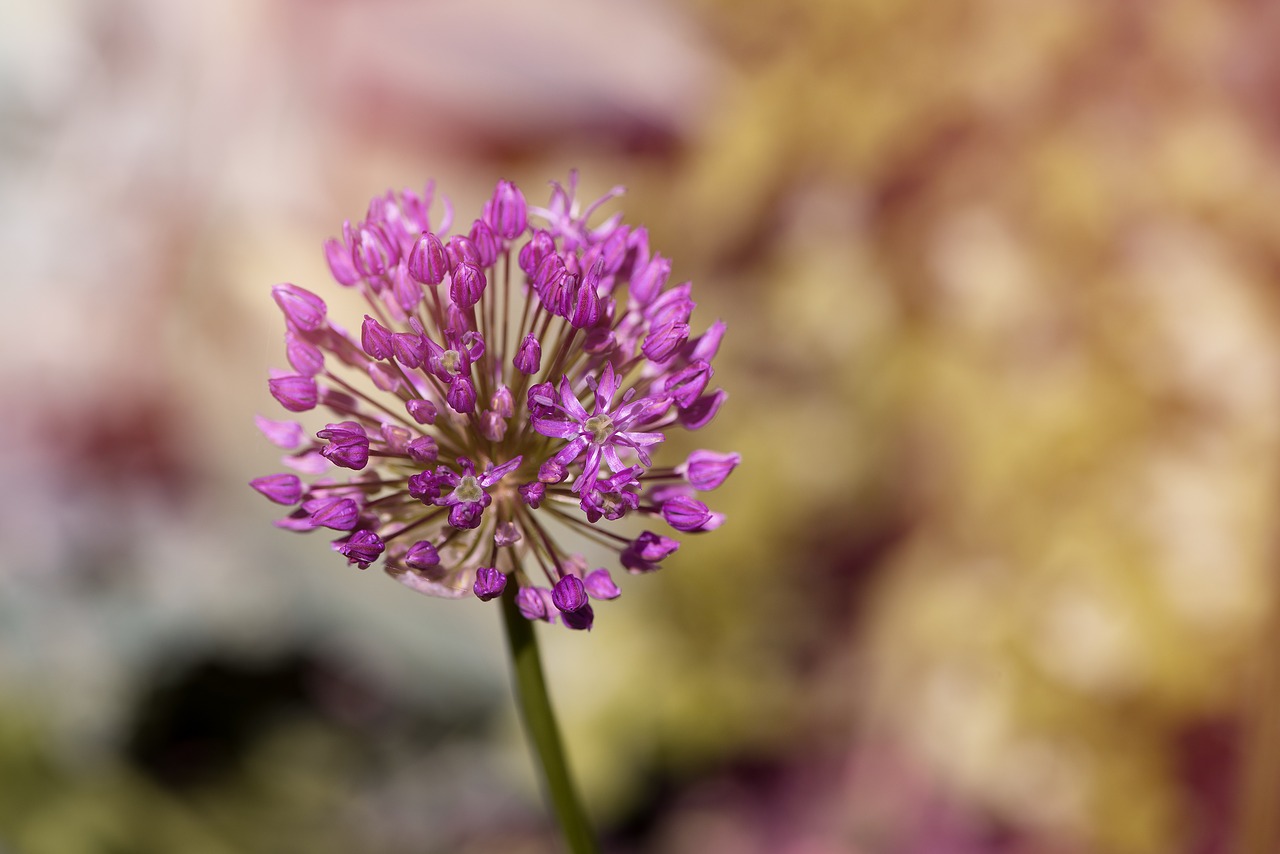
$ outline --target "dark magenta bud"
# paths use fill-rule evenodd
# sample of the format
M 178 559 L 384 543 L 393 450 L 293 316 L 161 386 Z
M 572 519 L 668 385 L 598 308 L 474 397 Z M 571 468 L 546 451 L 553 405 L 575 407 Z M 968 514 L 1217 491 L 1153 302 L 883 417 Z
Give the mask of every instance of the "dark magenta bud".
M 361 345 L 364 352 L 372 358 L 382 360 L 389 358 L 393 352 L 393 334 L 376 320 L 368 315 L 365 315 L 361 331 Z
M 351 565 L 358 565 L 360 569 L 367 569 L 372 562 L 376 561 L 385 549 L 385 545 L 381 538 L 374 532 L 366 530 L 361 530 L 354 533 L 344 541 L 335 544 L 336 550 L 348 558 Z
M 527 227 L 527 205 L 524 195 L 512 181 L 502 180 L 496 186 L 493 197 L 486 206 L 486 217 L 496 233 L 508 241 L 521 235 Z
M 535 375 L 540 368 L 541 347 L 539 342 L 533 333 L 529 333 L 525 337 L 512 361 L 517 370 L 526 375 Z
M 456 306 L 463 308 L 470 308 L 479 302 L 487 283 L 485 275 L 479 267 L 469 262 L 460 262 L 453 271 L 450 288 L 450 296 Z
M 436 547 L 430 541 L 417 541 L 406 553 L 403 558 L 404 563 L 414 569 L 425 570 L 438 565 L 440 561 Z
M 582 580 L 573 575 L 566 575 L 555 584 L 552 593 L 553 603 L 558 610 L 565 613 L 576 611 L 588 605 L 588 597 Z
M 475 581 L 473 585 L 473 591 L 476 596 L 483 601 L 489 601 L 501 595 L 507 583 L 507 576 L 496 568 L 488 567 L 481 567 L 477 569 Z
M 423 284 L 437 285 L 442 282 L 449 266 L 444 247 L 439 238 L 432 232 L 423 232 L 411 252 L 407 266 L 408 273 L 415 280 Z

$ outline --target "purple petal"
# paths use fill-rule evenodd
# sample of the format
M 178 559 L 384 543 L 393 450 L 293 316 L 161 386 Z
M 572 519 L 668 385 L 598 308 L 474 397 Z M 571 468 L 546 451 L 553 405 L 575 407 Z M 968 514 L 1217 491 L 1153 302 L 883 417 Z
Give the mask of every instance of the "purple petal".
M 571 419 L 580 422 L 587 420 L 589 415 L 577 398 L 566 375 L 562 377 L 559 387 L 559 397 L 561 405 Z
M 478 478 L 479 483 L 483 487 L 488 488 L 496 484 L 502 477 L 518 468 L 523 458 L 522 454 L 517 456 L 498 466 L 494 467 Z
M 682 426 L 689 430 L 696 430 L 705 426 L 715 417 L 723 403 L 727 398 L 727 393 L 722 390 L 717 390 L 711 394 L 702 396 L 690 406 L 679 412 L 678 419 Z

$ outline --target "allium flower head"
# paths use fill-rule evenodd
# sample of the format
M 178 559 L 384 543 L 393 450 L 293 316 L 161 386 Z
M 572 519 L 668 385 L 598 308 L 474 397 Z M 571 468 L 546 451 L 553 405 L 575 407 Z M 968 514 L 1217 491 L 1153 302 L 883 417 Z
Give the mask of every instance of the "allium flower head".
M 276 285 L 272 296 L 285 317 L 288 371 L 273 372 L 268 389 L 285 411 L 329 413 L 310 441 L 299 423 L 257 418 L 266 438 L 291 452 L 283 462 L 298 473 L 269 474 L 250 483 L 270 501 L 296 507 L 278 526 L 299 532 L 325 528 L 341 534 L 332 547 L 361 570 L 380 560 L 388 573 L 419 593 L 490 600 L 509 593 L 525 617 L 589 629 L 595 616 L 590 601 L 614 599 L 620 592 L 606 568 L 592 569 L 564 546 L 567 533 L 607 546 L 633 574 L 652 571 L 680 546 L 677 539 L 643 528 L 660 524 L 677 535 L 713 530 L 724 520 L 693 494 L 717 488 L 740 461 L 737 454 L 699 450 L 674 466 L 653 462 L 671 429 L 697 430 L 714 418 L 726 394 L 709 388 L 724 325 L 717 322 L 699 336 L 690 334 L 691 285 L 669 286 L 670 261 L 649 251 L 647 231 L 624 225 L 620 214 L 591 226 L 595 209 L 623 192 L 620 187 L 583 209 L 576 199 L 576 174 L 566 188 L 555 183 L 547 207 L 530 207 L 518 186 L 503 180 L 472 224 L 454 231 L 450 205 L 439 222 L 430 221 L 434 191 L 392 193 L 373 199 L 364 219 L 323 244 L 335 282 L 359 292 L 369 306 L 353 333 L 331 320 L 323 298 L 294 284 Z

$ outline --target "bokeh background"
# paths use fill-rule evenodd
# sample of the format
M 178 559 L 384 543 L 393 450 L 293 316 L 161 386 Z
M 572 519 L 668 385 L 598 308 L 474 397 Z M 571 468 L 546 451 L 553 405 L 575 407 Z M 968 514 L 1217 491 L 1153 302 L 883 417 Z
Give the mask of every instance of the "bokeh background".
M 556 848 L 511 704 L 496 608 L 419 597 L 379 573 L 348 569 L 323 540 L 282 533 L 246 481 L 279 465 L 251 418 L 273 410 L 265 373 L 283 362 L 282 327 L 268 287 L 287 280 L 325 294 L 331 286 L 319 246 L 375 194 L 436 179 L 461 211 L 474 211 L 499 177 L 515 179 L 538 202 L 546 182 L 580 168 L 585 199 L 624 183 L 623 210 L 697 287 L 699 324 L 723 317 L 731 328 L 716 367 L 731 398 L 699 446 L 742 451 L 745 462 L 716 497 L 727 527 L 690 543 L 656 576 L 628 579 L 589 635 L 541 632 L 572 760 L 609 852 L 1147 854 L 1275 851 L 1280 844 L 1280 735 L 1275 518 L 1280 452 L 1280 8 L 1265 2 L 1046 0 L 699 0 L 695 2 L 294 0 L 183 5 L 152 0 L 3 0 L 0 4 L 0 472 L 0 851 L 28 854 L 111 852 L 555 852 Z

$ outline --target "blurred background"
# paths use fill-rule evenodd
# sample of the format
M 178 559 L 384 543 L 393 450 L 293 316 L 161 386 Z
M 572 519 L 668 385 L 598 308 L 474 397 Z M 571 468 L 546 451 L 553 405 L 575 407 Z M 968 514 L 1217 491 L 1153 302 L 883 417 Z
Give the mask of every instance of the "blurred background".
M 251 416 L 276 411 L 264 379 L 283 359 L 283 328 L 268 289 L 282 280 L 333 293 L 320 245 L 379 193 L 436 179 L 461 212 L 473 212 L 503 176 L 542 203 L 545 183 L 580 168 L 586 200 L 621 182 L 621 208 L 696 287 L 698 327 L 722 317 L 731 328 L 716 366 L 730 400 L 696 446 L 741 452 L 745 462 L 714 499 L 731 520 L 718 534 L 690 541 L 657 577 L 629 578 L 590 634 L 540 633 L 573 764 L 608 851 L 896 854 L 1262 852 L 1280 849 L 1280 677 L 1274 518 L 1280 493 L 1280 8 L 1260 0 L 1108 3 L 1101 0 L 546 2 L 291 0 L 180 5 L 153 0 L 0 1 L 0 395 L 0 851 L 24 854 L 111 852 L 551 852 L 557 850 L 511 705 L 497 608 L 421 598 L 382 575 L 347 568 L 322 539 L 285 534 L 246 481 L 279 466 Z

